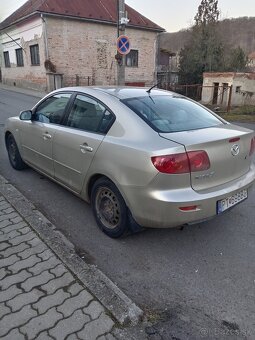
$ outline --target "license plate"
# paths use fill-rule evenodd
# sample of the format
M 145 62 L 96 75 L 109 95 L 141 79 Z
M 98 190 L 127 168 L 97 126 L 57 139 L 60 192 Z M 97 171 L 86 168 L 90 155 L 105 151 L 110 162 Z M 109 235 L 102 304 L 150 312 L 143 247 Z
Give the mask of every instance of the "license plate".
M 247 189 L 245 189 L 231 196 L 221 200 L 217 202 L 217 214 L 219 214 L 234 206 L 244 200 L 248 197 L 248 193 Z

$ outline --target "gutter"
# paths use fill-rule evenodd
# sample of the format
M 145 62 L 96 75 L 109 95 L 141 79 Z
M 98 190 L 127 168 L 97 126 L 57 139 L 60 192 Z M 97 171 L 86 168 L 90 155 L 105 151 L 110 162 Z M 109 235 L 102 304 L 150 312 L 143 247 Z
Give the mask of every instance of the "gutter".
M 4 20 L 1 24 L 0 22 L 0 32 L 5 32 L 3 31 L 10 28 L 10 27 L 19 23 L 26 19 L 27 19 L 36 14 L 38 14 L 38 12 L 32 12 L 34 13 L 30 13 L 30 14 L 19 19 L 6 26 L 2 26 L 2 25 L 4 22 Z
M 2 28 L 0 23 L 0 32 L 5 30 L 12 26 L 21 22 L 26 19 L 31 17 L 31 16 L 39 14 L 45 18 L 45 16 L 59 17 L 60 18 L 71 19 L 88 22 L 105 24 L 110 25 L 116 26 L 116 22 L 104 20 L 96 19 L 83 18 L 75 16 L 70 15 L 66 15 L 44 12 L 36 11 L 32 13 L 19 19 L 8 25 Z M 156 32 L 164 32 L 166 31 L 162 28 L 155 28 L 130 24 L 128 25 L 130 28 L 134 28 L 142 30 L 146 30 Z

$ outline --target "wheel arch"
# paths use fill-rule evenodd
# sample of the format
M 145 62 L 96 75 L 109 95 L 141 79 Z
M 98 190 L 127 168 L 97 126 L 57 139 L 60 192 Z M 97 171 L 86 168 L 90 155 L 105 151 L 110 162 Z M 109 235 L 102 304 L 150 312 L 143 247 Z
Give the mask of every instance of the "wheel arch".
M 11 132 L 7 130 L 5 133 L 5 146 L 7 146 L 7 140 L 9 136 L 9 135 L 13 134 Z
M 123 192 L 120 187 L 112 177 L 101 173 L 96 173 L 98 174 L 93 174 L 89 179 L 86 186 L 83 191 L 87 199 L 86 199 L 89 203 L 91 199 L 92 188 L 96 181 L 101 178 L 105 178 L 111 181 L 116 187 L 122 196 L 128 208 L 129 206 L 129 201 L 128 201 L 126 196 Z
M 87 186 L 87 190 L 86 191 L 89 202 L 91 199 L 91 195 L 93 186 L 98 179 L 102 178 L 106 178 L 110 180 L 112 180 L 106 176 L 102 174 L 93 174 L 95 175 L 91 176 L 88 182 Z
M 97 182 L 96 181 L 102 178 L 109 180 L 116 187 L 123 199 L 126 205 L 127 209 L 127 218 L 128 228 L 129 232 L 134 233 L 139 232 L 143 230 L 143 227 L 137 223 L 130 210 L 127 199 L 126 198 L 122 191 L 119 187 L 111 177 L 103 174 L 94 174 L 89 180 L 87 186 L 87 195 L 89 202 L 91 201 L 91 197 L 93 185 Z

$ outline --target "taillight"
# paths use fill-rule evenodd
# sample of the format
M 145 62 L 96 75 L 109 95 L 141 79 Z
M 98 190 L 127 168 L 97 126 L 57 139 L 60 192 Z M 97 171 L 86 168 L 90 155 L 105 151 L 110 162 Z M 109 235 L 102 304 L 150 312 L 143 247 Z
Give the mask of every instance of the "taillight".
M 210 168 L 210 162 L 207 153 L 204 151 L 189 151 L 191 152 L 168 155 L 156 156 L 151 158 L 153 164 L 158 171 L 162 173 L 173 174 L 180 174 L 193 172 L 202 171 L 206 170 Z
M 151 158 L 153 164 L 158 171 L 162 173 L 175 174 L 179 174 L 188 173 L 190 172 L 188 159 L 186 153 L 181 153 L 177 154 L 168 155 L 160 156 L 156 156 Z
M 190 164 L 191 172 L 194 172 L 208 170 L 210 167 L 210 161 L 208 156 L 206 152 L 204 151 L 192 151 L 187 153 L 188 155 L 189 160 Z
M 253 137 L 251 141 L 251 143 L 249 155 L 252 156 L 254 154 L 255 150 L 255 137 Z

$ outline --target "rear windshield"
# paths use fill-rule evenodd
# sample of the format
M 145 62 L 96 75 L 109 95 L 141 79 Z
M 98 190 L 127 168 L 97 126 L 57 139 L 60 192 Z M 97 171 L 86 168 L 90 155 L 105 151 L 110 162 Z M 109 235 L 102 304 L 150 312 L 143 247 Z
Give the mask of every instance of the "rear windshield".
M 158 132 L 162 132 L 166 133 L 171 132 L 175 132 L 199 129 L 211 127 L 223 124 L 221 121 L 206 109 L 192 101 L 184 97 L 174 97 L 166 95 L 154 96 L 149 95 L 144 97 L 130 98 L 121 101 L 130 108 L 151 126 L 155 130 Z

